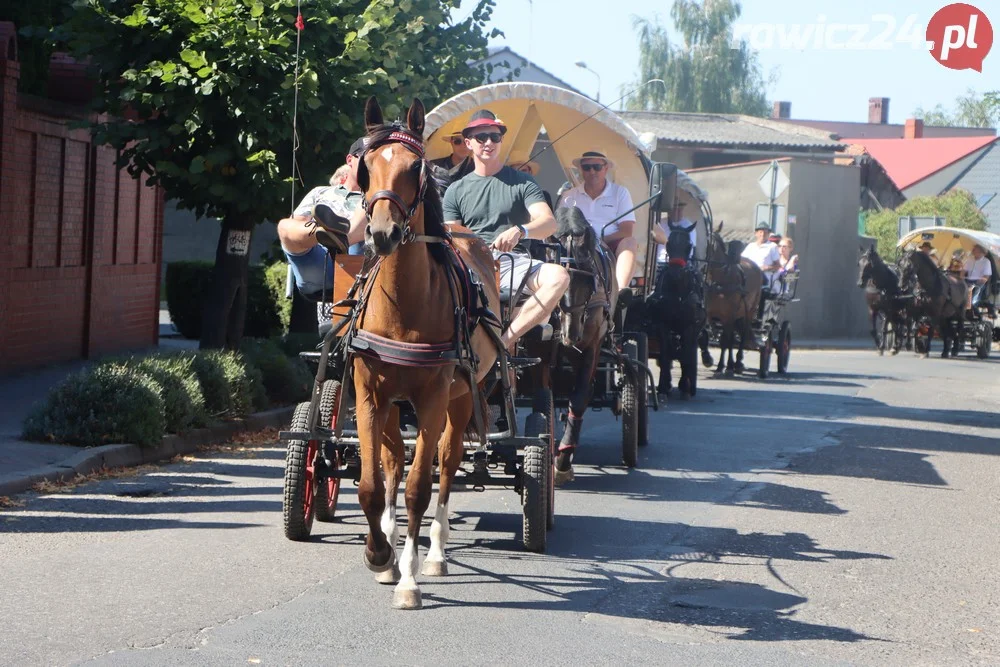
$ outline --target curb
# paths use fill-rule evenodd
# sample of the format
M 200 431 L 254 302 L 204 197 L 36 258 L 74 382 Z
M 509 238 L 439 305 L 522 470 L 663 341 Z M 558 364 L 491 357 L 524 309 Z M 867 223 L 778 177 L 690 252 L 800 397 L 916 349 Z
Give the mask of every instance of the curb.
M 289 423 L 296 406 L 287 406 L 251 414 L 244 418 L 209 427 L 193 430 L 183 435 L 166 435 L 159 444 L 153 447 L 143 448 L 133 444 L 114 444 L 84 449 L 59 463 L 0 476 L 0 496 L 8 496 L 30 490 L 37 484 L 44 481 L 56 482 L 70 480 L 78 474 L 87 474 L 105 467 L 131 467 L 172 458 L 177 455 L 194 452 L 199 447 L 244 430 L 258 430 L 268 427 L 281 428 Z

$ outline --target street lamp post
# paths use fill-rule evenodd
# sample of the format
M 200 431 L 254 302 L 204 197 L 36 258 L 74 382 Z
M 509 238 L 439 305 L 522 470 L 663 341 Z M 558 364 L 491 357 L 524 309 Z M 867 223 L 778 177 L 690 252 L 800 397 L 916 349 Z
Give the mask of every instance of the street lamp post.
M 574 63 L 576 66 L 586 70 L 590 72 L 596 76 L 598 81 L 598 86 L 596 100 L 599 104 L 600 100 L 600 91 L 601 83 L 600 76 L 597 72 L 592 69 L 588 67 L 584 61 L 578 61 Z

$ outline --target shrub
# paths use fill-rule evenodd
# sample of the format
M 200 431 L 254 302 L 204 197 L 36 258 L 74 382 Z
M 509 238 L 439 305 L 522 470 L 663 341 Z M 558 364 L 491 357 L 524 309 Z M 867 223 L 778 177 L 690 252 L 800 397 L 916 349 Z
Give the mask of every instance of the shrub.
M 288 332 L 291 317 L 292 299 L 286 298 L 286 285 L 288 265 L 285 261 L 279 261 L 267 266 L 264 271 L 265 283 L 268 289 L 271 301 L 274 305 L 280 322 L 280 332 Z
M 165 281 L 166 299 L 172 322 L 183 336 L 190 339 L 200 339 L 202 316 L 212 276 L 213 263 L 204 261 L 180 261 L 168 263 Z M 246 336 L 267 337 L 280 335 L 283 330 L 282 320 L 279 314 L 280 303 L 269 285 L 264 266 L 249 266 L 247 294 L 248 301 L 244 332 Z
M 204 397 L 198 378 L 193 369 L 193 358 L 176 355 L 153 355 L 148 357 L 136 359 L 132 364 L 135 369 L 152 377 L 163 389 L 162 397 L 165 405 L 166 430 L 171 433 L 182 433 L 193 427 L 204 426 L 207 420 Z
M 236 352 L 220 350 L 201 351 L 197 356 L 203 365 L 213 366 L 221 374 L 225 381 L 229 399 L 227 408 L 223 411 L 231 416 L 243 416 L 250 413 L 252 408 L 255 404 L 255 398 L 259 403 L 263 390 L 263 379 L 259 370 L 246 362 L 242 355 Z M 263 398 L 266 404 L 266 393 Z
M 241 343 L 241 351 L 248 363 L 257 368 L 261 373 L 266 394 L 265 400 L 280 404 L 291 404 L 309 399 L 312 378 L 304 362 L 298 358 L 289 358 L 276 342 L 268 339 L 246 338 Z
M 192 363 L 192 367 L 198 379 L 204 399 L 206 412 L 212 416 L 220 417 L 230 412 L 233 403 L 230 385 L 227 375 L 216 355 L 199 353 L 188 357 Z
M 158 383 L 147 375 L 121 363 L 106 363 L 69 376 L 51 390 L 46 400 L 34 410 L 25 422 L 23 436 L 28 439 L 87 446 L 96 446 L 115 443 L 130 443 L 142 446 L 151 446 L 161 442 L 165 428 L 165 405 L 162 397 L 163 389 Z

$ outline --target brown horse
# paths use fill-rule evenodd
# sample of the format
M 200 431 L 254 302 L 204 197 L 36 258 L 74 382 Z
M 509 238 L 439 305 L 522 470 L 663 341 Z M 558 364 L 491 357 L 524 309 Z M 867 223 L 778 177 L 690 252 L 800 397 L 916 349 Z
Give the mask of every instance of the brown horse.
M 721 235 L 724 222 L 720 222 L 717 229 L 711 231 L 707 241 L 707 262 L 705 287 L 707 322 L 721 326 L 720 345 L 720 359 L 715 372 L 742 373 L 744 369 L 743 360 L 744 347 L 751 334 L 751 326 L 757 313 L 763 282 L 763 274 L 759 267 L 747 258 L 730 256 Z M 739 347 L 735 365 L 733 358 L 734 337 L 739 334 Z M 725 356 L 728 350 L 728 364 Z
M 352 342 L 359 452 L 362 465 L 358 496 L 369 525 L 364 561 L 383 584 L 397 581 L 392 606 L 403 609 L 421 608 L 421 595 L 415 579 L 421 521 L 431 501 L 435 452 L 441 469 L 438 502 L 430 532 L 431 544 L 421 572 L 428 577 L 447 574 L 444 549 L 448 538 L 448 504 L 452 483 L 463 457 L 463 436 L 473 416 L 473 393 L 470 378 L 478 387 L 498 357 L 499 330 L 484 321 L 471 330 L 464 357 L 467 374 L 456 370 L 454 358 L 448 364 L 432 359 L 446 349 L 460 349 L 464 326 L 456 323 L 456 310 L 465 306 L 456 296 L 455 281 L 464 282 L 468 274 L 456 271 L 451 256 L 456 253 L 482 284 L 490 312 L 500 312 L 493 257 L 484 242 L 474 237 L 451 238 L 445 230 L 440 198 L 430 181 L 428 166 L 423 154 L 424 106 L 415 98 L 407 112 L 406 125 L 384 125 L 381 108 L 373 96 L 364 107 L 369 142 L 357 174 L 367 214 L 366 243 L 380 259 L 366 283 L 356 322 L 358 344 Z M 404 465 L 404 451 L 395 400 L 409 400 L 418 420 L 418 436 L 414 458 L 406 483 L 407 534 L 398 569 L 394 568 L 397 533 L 395 505 Z
M 943 342 L 942 358 L 958 355 L 961 328 L 966 316 L 967 285 L 960 279 L 943 272 L 929 255 L 911 249 L 900 259 L 901 280 L 904 287 L 913 297 L 909 307 L 910 315 L 918 325 L 922 318 L 928 322 L 927 338 L 923 353 L 924 358 L 929 355 L 936 322 Z

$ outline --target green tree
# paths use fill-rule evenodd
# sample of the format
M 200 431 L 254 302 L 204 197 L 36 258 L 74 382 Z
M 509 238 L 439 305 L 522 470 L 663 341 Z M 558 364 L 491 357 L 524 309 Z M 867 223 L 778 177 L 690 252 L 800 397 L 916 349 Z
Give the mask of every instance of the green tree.
M 633 86 L 638 91 L 626 103 L 628 109 L 635 110 L 730 113 L 767 116 L 770 111 L 765 92 L 765 84 L 757 55 L 744 39 L 734 43 L 733 25 L 741 13 L 741 5 L 733 0 L 674 0 L 670 17 L 683 40 L 683 44 L 673 44 L 665 27 L 656 20 L 634 17 L 633 26 L 638 35 L 640 54 L 638 80 Z M 651 79 L 662 79 L 666 85 L 641 86 Z
M 869 212 L 865 222 L 866 235 L 877 238 L 877 251 L 884 258 L 892 258 L 896 256 L 896 245 L 898 241 L 898 217 L 903 216 L 915 216 L 926 217 L 935 216 L 944 217 L 946 226 L 982 231 L 987 228 L 987 220 L 982 212 L 977 206 L 976 201 L 972 194 L 962 189 L 954 189 L 942 195 L 917 197 L 907 201 L 894 210 L 887 209 L 879 212 Z
M 914 117 L 922 119 L 926 125 L 961 127 L 992 128 L 1000 126 L 1000 91 L 994 91 L 981 94 L 970 88 L 965 95 L 960 96 L 956 99 L 954 111 L 947 111 L 942 104 L 937 104 L 933 110 L 925 111 L 922 107 L 918 107 L 913 113 Z
M 150 183 L 159 183 L 183 207 L 222 220 L 211 293 L 203 322 L 202 347 L 237 347 L 241 336 L 246 302 L 248 253 L 243 250 L 256 223 L 285 216 L 295 204 L 290 202 L 297 39 L 301 44 L 298 99 L 296 199 L 307 188 L 324 182 L 341 162 L 351 142 L 363 133 L 362 103 L 368 95 L 378 95 L 388 118 L 397 117 L 411 97 L 419 97 L 429 106 L 461 89 L 480 84 L 484 73 L 466 64 L 484 56 L 493 0 L 477 0 L 473 11 L 460 23 L 449 18 L 462 0 L 332 0 L 304 5 L 304 30 L 296 30 L 297 0 L 209 0 L 78 0 L 76 10 L 55 34 L 67 41 L 77 59 L 90 59 L 100 83 L 94 110 L 106 115 L 92 127 L 97 139 L 120 150 L 120 164 Z

